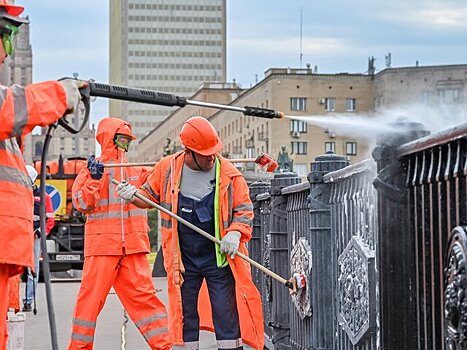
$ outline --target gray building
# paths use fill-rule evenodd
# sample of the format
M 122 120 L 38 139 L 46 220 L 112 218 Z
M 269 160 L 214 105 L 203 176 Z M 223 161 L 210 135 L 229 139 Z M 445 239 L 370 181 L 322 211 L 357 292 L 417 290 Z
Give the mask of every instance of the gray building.
M 109 79 L 111 84 L 121 85 L 172 93 L 178 95 L 188 97 L 194 94 L 203 82 L 226 81 L 226 0 L 111 0 L 110 5 L 110 33 L 109 58 L 110 62 Z M 110 116 L 123 118 L 131 122 L 135 133 L 139 139 L 152 129 L 169 114 L 174 110 L 172 108 L 109 100 Z

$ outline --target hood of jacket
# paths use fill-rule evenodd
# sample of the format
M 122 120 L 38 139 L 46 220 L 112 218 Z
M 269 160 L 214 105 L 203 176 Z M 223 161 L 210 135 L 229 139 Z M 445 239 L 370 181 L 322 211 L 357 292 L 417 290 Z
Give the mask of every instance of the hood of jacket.
M 132 134 L 132 128 L 130 123 L 124 120 L 118 118 L 108 117 L 103 119 L 99 122 L 96 134 L 96 141 L 100 144 L 101 148 L 101 158 L 119 159 L 119 153 L 123 152 L 121 150 L 120 152 L 114 142 L 114 138 L 117 133 L 123 134 L 131 136 L 133 140 L 137 138 Z

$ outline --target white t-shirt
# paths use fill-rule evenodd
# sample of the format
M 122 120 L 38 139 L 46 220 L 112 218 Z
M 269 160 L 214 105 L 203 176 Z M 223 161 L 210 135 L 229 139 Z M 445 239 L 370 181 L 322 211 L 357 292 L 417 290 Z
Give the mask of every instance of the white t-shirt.
M 210 170 L 206 171 L 202 171 L 194 170 L 190 168 L 185 164 L 183 166 L 180 187 L 180 191 L 183 196 L 199 201 L 211 192 L 215 186 L 215 165 Z

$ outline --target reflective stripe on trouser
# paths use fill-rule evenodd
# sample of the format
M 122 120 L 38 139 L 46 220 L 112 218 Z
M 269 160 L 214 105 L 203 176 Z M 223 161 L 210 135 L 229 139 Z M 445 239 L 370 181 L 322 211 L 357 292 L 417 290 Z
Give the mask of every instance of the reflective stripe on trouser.
M 6 317 L 8 309 L 9 293 L 8 283 L 9 275 L 9 265 L 5 264 L 0 264 L 0 316 L 1 314 L 0 321 L 0 350 L 5 350 L 8 336 L 7 331 L 7 326 Z
M 156 296 L 149 266 L 145 253 L 140 253 L 124 256 L 94 256 L 86 257 L 83 269 L 82 281 L 74 312 L 71 340 L 67 349 L 92 349 L 97 318 L 105 302 L 107 296 L 112 286 L 129 315 L 152 349 L 169 349 L 171 345 L 170 337 L 167 327 L 167 317 L 166 308 Z

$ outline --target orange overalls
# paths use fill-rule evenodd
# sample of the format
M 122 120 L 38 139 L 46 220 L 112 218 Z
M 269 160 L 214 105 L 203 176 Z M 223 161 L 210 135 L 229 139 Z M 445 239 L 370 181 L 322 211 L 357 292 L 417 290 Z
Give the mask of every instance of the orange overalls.
M 140 186 L 145 182 L 148 172 L 143 168 L 106 168 L 102 178 L 98 180 L 92 179 L 86 166 L 80 172 L 74 182 L 72 189 L 73 204 L 80 211 L 87 215 L 84 252 L 85 256 L 81 286 L 77 299 L 72 322 L 72 334 L 68 349 L 92 349 L 97 318 L 104 304 L 111 287 L 113 287 L 124 307 L 152 349 L 170 349 L 171 340 L 167 326 L 167 312 L 165 307 L 157 297 L 146 255 L 150 250 L 146 211 L 126 202 L 118 197 L 115 186 L 110 179 L 125 180 L 136 186 Z M 105 118 L 99 124 L 96 137 L 101 146 L 102 156 L 98 159 L 105 163 L 127 163 L 124 151 L 116 147 L 113 140 L 116 133 L 131 133 L 131 126 L 123 120 L 115 118 Z

